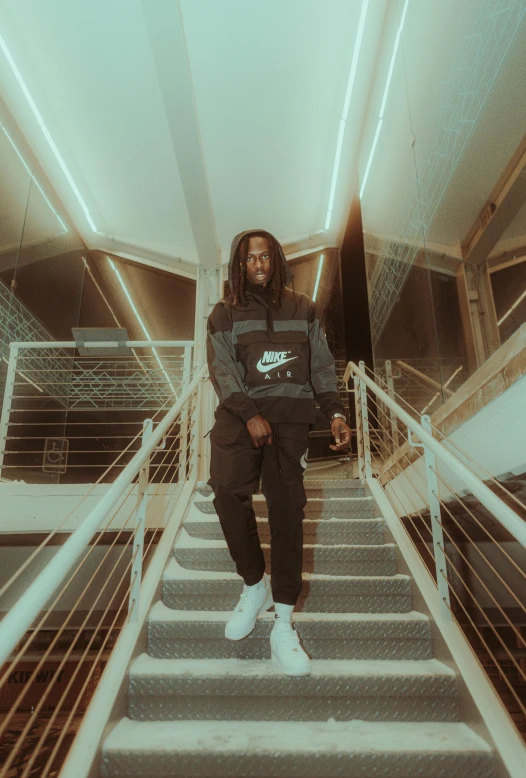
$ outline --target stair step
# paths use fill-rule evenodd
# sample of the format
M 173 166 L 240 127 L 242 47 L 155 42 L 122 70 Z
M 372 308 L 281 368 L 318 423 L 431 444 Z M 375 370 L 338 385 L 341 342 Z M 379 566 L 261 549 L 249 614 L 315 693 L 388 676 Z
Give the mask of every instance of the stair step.
M 404 575 L 382 576 L 334 576 L 303 573 L 303 590 L 295 610 L 313 612 L 362 613 L 408 613 L 411 609 L 411 579 Z M 194 570 L 181 567 L 173 557 L 163 573 L 162 596 L 164 604 L 171 608 L 193 611 L 231 611 L 238 601 L 242 587 L 242 580 L 236 573 Z
M 307 654 L 316 659 L 371 659 L 426 660 L 432 657 L 430 622 L 426 615 L 415 612 L 404 614 L 295 613 L 294 623 Z M 274 619 L 274 612 L 266 612 L 259 618 L 253 632 L 243 641 L 229 641 L 224 638 L 225 624 L 232 613 L 213 611 L 175 611 L 158 601 L 150 612 L 148 632 L 148 653 L 155 658 L 232 659 L 270 659 L 269 639 Z
M 384 521 L 380 519 L 336 519 L 314 520 L 306 519 L 303 523 L 303 533 L 304 543 L 321 545 L 326 544 L 382 545 L 384 541 Z M 208 516 L 204 514 L 198 516 L 194 514 L 191 520 L 185 521 L 184 528 L 189 535 L 205 539 L 224 539 L 224 535 L 217 516 Z M 260 541 L 268 544 L 270 540 L 270 531 L 268 519 L 258 518 L 257 523 Z
M 303 569 L 307 572 L 314 572 L 322 574 L 377 575 L 394 575 L 396 571 L 394 544 L 374 545 L 313 545 L 305 544 L 303 550 Z M 215 540 L 206 540 L 192 537 L 183 528 L 174 548 L 173 555 L 180 565 L 193 569 L 227 571 L 235 571 L 235 565 L 231 558 L 225 541 Z M 270 567 L 270 545 L 262 544 L 266 564 Z
M 310 479 L 306 478 L 304 481 L 304 486 L 308 497 L 316 497 L 325 498 L 342 496 L 347 497 L 356 497 L 365 495 L 365 490 L 362 482 L 358 479 L 332 479 L 328 480 Z M 201 486 L 196 490 L 200 495 L 206 497 L 212 496 L 213 492 L 210 486 Z
M 400 722 L 261 722 L 203 721 L 137 722 L 125 718 L 118 723 L 103 744 L 101 778 L 181 778 L 192 776 L 275 778 L 334 778 L 422 778 L 464 778 L 471 775 L 480 778 L 496 778 L 496 763 L 489 745 L 464 724 L 447 722 L 434 723 Z
M 138 720 L 220 720 L 225 719 L 271 721 L 325 721 L 332 716 L 335 720 L 432 721 L 458 721 L 457 687 L 455 673 L 437 660 L 418 661 L 368 660 L 327 661 L 313 660 L 311 676 L 296 678 L 286 677 L 270 660 L 210 659 L 156 659 L 145 653 L 137 658 L 129 671 L 129 716 Z
M 378 517 L 378 510 L 372 498 L 368 496 L 353 497 L 309 498 L 305 507 L 305 515 L 320 518 L 335 518 L 342 517 L 373 518 L 373 510 Z M 256 516 L 263 518 L 268 517 L 268 508 L 266 502 L 262 496 L 256 496 L 253 500 L 253 505 Z M 201 500 L 196 499 L 193 504 L 198 510 L 205 514 L 215 514 L 215 509 L 211 499 Z

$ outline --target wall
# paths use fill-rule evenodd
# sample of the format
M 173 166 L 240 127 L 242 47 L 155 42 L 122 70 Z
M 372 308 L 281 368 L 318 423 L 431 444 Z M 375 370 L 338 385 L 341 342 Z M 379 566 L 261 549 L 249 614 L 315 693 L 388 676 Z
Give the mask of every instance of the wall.
M 60 532 L 67 533 L 74 531 L 97 505 L 110 488 L 110 484 L 99 484 L 94 486 L 89 484 L 30 484 L 13 482 L 0 484 L 0 503 L 2 507 L 0 518 L 0 535 L 11 533 L 47 533 L 60 527 Z M 156 484 L 152 487 L 158 492 L 149 499 L 146 526 L 157 527 L 164 527 L 166 511 L 177 490 L 177 483 L 172 484 Z M 133 528 L 133 514 L 137 501 L 137 484 L 135 484 L 118 509 L 109 529 L 113 531 L 126 525 Z M 108 519 L 102 521 L 99 529 L 104 530 Z

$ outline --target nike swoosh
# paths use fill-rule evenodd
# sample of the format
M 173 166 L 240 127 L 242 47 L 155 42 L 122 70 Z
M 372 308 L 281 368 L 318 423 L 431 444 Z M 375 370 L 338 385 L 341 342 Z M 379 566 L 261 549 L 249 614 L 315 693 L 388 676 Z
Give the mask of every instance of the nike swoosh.
M 257 369 L 261 372 L 267 372 L 288 362 L 297 358 L 297 356 L 289 358 L 284 359 L 268 364 L 263 364 L 261 358 L 257 364 Z

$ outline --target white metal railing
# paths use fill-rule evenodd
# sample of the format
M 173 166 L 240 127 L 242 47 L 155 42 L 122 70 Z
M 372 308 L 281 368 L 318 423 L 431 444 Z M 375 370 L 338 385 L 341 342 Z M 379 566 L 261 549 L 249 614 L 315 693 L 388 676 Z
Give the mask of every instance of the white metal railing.
M 118 453 L 127 452 L 118 465 L 124 467 L 137 448 L 127 446 L 132 439 L 137 440 L 145 418 L 174 401 L 190 377 L 193 355 L 193 343 L 189 341 L 141 341 L 84 343 L 84 348 L 97 348 L 97 355 L 79 355 L 74 342 L 11 342 L 0 422 L 0 476 L 10 480 L 16 479 L 31 482 L 91 483 L 115 458 Z M 128 353 L 121 353 L 124 345 Z
M 0 778 L 7 778 L 15 767 L 20 778 L 28 778 L 38 765 L 40 778 L 55 774 L 64 758 L 72 736 L 97 684 L 97 678 L 108 659 L 108 651 L 124 629 L 134 630 L 140 613 L 144 616 L 142 590 L 145 573 L 151 571 L 149 587 L 150 597 L 161 574 L 163 564 L 151 572 L 152 553 L 164 544 L 166 556 L 171 548 L 162 540 L 168 532 L 170 543 L 181 516 L 174 511 L 182 492 L 195 482 L 199 469 L 202 430 L 206 369 L 203 365 L 194 375 L 168 411 L 161 409 L 143 424 L 141 446 L 122 470 L 119 466 L 120 454 L 108 469 L 117 468 L 117 476 L 94 507 L 85 513 L 87 494 L 74 509 L 83 519 L 37 576 L 33 576 L 33 566 L 60 530 L 62 521 L 0 589 L 0 597 L 7 597 L 12 589 L 23 584 L 24 592 L 8 610 L 0 624 L 0 691 L 30 654 L 38 659 L 29 682 L 24 684 L 10 710 L 0 723 L 0 743 L 18 714 L 24 711 L 24 700 L 62 640 L 67 638 L 68 648 L 62 652 L 52 682 L 48 683 L 31 711 L 25 713 L 20 735 L 4 750 Z M 68 664 L 74 668 L 63 688 L 57 691 L 57 681 Z M 54 693 L 59 695 L 50 714 L 45 710 Z M 45 651 L 38 647 L 43 634 L 49 638 Z M 73 605 L 60 605 L 68 596 Z M 23 577 L 28 574 L 32 579 L 28 586 Z
M 403 408 L 385 378 L 351 362 L 345 373 L 346 384 L 353 380 L 357 425 L 358 466 L 361 479 L 369 483 L 377 500 L 397 521 L 390 527 L 402 547 L 407 535 L 435 584 L 437 600 L 435 619 L 449 641 L 459 645 L 459 665 L 464 657 L 455 629 L 459 626 L 474 652 L 473 657 L 466 663 L 467 675 L 475 676 L 476 656 L 499 696 L 489 703 L 491 696 L 481 690 L 480 677 L 470 690 L 479 700 L 500 751 L 508 749 L 508 756 L 501 754 L 512 776 L 521 774 L 525 753 L 519 737 L 509 735 L 513 727 L 507 713 L 522 730 L 526 724 L 526 674 L 524 666 L 526 649 L 526 505 L 430 423 L 430 418 L 424 413 L 417 422 L 415 408 Z

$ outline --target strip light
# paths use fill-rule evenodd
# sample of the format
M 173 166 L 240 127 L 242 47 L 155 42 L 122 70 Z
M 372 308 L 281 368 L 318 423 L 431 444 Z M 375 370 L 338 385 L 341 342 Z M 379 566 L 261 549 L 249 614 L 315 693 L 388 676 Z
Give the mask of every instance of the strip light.
M 409 0 L 405 0 L 405 3 L 399 27 L 397 33 L 393 50 L 389 69 L 380 110 L 375 134 L 364 176 L 360 191 L 360 198 L 362 200 L 370 170 L 376 149 L 382 126 L 387 99 L 392 77 L 394 66 L 405 21 Z
M 526 289 L 517 299 L 513 304 L 506 312 L 497 323 L 498 326 L 500 326 L 522 301 L 522 300 L 526 298 Z
M 340 121 L 331 186 L 328 207 L 325 224 L 325 230 L 329 229 L 331 221 L 340 164 L 344 136 L 351 98 L 354 86 L 356 76 L 358 60 L 362 44 L 367 12 L 369 4 L 369 0 L 363 0 L 354 49 L 342 114 Z
M 99 232 L 90 214 L 89 209 L 75 183 L 72 176 L 49 131 L 45 124 L 43 119 L 15 62 L 1 34 L 0 35 L 0 46 L 23 93 L 55 157 L 80 205 L 91 228 L 94 233 Z
M 318 268 L 317 273 L 314 290 L 312 298 L 313 302 L 317 301 L 316 300 L 320 282 L 324 259 L 324 254 L 321 254 L 319 258 Z
M 92 280 L 95 286 L 99 292 L 103 300 L 110 312 L 114 320 L 118 327 L 122 327 L 114 311 L 97 281 L 85 257 L 82 257 L 84 264 L 85 268 Z M 134 348 L 131 348 L 132 351 L 139 365 L 144 372 L 147 373 L 147 370 L 141 362 Z
M 125 284 L 119 271 L 110 257 L 107 257 L 109 263 L 114 272 L 129 303 L 147 339 L 152 343 L 152 338 L 148 332 L 142 319 Z M 176 391 L 165 368 L 162 363 L 155 347 L 151 347 L 158 364 L 168 383 L 176 396 Z
M 22 164 L 37 187 L 48 206 L 59 222 L 63 229 L 63 232 L 67 233 L 68 229 L 61 217 L 53 206 L 30 168 L 27 164 L 6 128 L 0 122 L 0 126 L 14 150 Z

